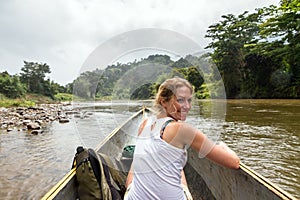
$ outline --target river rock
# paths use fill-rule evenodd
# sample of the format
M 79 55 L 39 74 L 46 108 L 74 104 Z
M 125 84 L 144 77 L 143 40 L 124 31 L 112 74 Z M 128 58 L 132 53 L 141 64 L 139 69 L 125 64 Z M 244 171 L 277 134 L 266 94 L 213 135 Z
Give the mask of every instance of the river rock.
M 44 123 L 42 119 L 40 120 L 36 120 L 34 121 L 40 125 L 42 125 Z
M 7 128 L 7 132 L 9 132 L 13 131 L 13 128 Z
M 34 135 L 39 135 L 37 134 L 43 133 L 43 130 L 32 130 L 30 133 Z
M 23 120 L 22 123 L 23 121 L 23 125 L 27 126 L 27 124 L 28 124 L 32 121 L 30 120 Z
M 81 114 L 77 111 L 71 111 L 73 110 L 69 111 L 69 110 L 64 113 L 67 115 L 72 115 Z
M 65 106 L 61 104 L 42 104 L 33 107 L 25 108 L 27 107 L 8 108 L 0 107 L 0 129 L 12 129 L 16 128 L 19 130 L 24 130 L 24 128 L 30 130 L 41 130 L 44 125 L 50 122 L 57 120 L 61 123 L 65 123 L 69 122 L 68 116 L 71 115 L 78 114 L 78 111 L 73 111 L 71 106 Z
M 34 118 L 33 114 L 26 114 L 22 116 L 24 117 L 23 118 L 26 120 L 33 120 Z
M 69 122 L 69 119 L 65 118 L 60 118 L 59 121 L 59 123 L 65 123 Z
M 29 122 L 31 123 L 27 124 L 27 129 L 30 130 L 36 130 L 41 129 L 41 127 L 38 123 L 34 122 Z

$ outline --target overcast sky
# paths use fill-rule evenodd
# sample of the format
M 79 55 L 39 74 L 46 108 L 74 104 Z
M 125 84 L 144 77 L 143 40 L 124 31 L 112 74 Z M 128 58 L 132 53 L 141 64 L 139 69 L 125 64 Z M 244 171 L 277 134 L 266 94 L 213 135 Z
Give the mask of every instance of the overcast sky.
M 247 10 L 252 12 L 255 8 L 259 8 L 271 5 L 279 5 L 279 0 L 184 0 L 82 0 L 0 0 L 0 72 L 7 71 L 11 74 L 20 73 L 23 66 L 23 60 L 42 63 L 47 63 L 52 71 L 50 75 L 51 80 L 64 85 L 73 81 L 79 74 L 80 68 L 89 55 L 101 44 L 115 36 L 128 31 L 145 28 L 155 28 L 172 30 L 189 37 L 201 46 L 207 45 L 210 41 L 204 37 L 209 25 L 219 22 L 222 15 L 231 14 L 240 14 Z

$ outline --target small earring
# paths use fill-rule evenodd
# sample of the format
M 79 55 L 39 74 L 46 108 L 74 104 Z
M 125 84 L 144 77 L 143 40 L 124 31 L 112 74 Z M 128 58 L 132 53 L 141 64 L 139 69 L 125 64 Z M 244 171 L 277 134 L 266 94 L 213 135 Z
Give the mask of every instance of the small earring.
M 173 103 L 173 107 L 176 111 L 177 110 L 174 104 Z
M 177 112 L 177 110 L 174 104 L 173 105 L 173 106 L 175 110 L 172 112 L 170 113 L 173 114 Z

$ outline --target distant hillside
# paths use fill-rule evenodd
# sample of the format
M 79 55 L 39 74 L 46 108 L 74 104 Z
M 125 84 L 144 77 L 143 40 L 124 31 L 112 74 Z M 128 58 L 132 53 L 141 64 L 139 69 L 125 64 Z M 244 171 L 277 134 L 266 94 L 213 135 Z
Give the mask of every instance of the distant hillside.
M 177 61 L 172 61 L 168 55 L 152 55 L 140 61 L 135 61 L 131 63 L 123 64 L 119 63 L 109 66 L 103 70 L 97 69 L 93 71 L 88 71 L 81 74 L 73 83 L 73 93 L 81 98 L 90 99 L 147 99 L 151 98 L 155 95 L 157 88 L 162 81 L 169 77 L 178 76 L 185 78 L 193 84 L 197 93 L 197 97 L 200 98 L 207 97 L 206 87 L 203 87 L 204 81 L 196 65 L 200 65 L 201 63 L 199 58 L 190 56 L 182 58 Z M 194 64 L 190 63 L 192 59 Z

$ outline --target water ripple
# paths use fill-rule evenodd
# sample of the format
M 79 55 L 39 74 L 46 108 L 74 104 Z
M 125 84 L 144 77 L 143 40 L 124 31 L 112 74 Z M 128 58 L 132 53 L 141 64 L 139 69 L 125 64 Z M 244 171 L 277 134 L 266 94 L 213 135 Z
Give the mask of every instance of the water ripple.
M 19 132 L 15 131 L 8 133 L 0 133 L 0 161 L 1 171 L 6 173 L 0 173 L 0 199 L 39 199 L 68 172 L 71 166 L 76 147 L 80 145 L 91 147 L 96 147 L 103 138 L 117 126 L 128 118 L 133 113 L 125 109 L 118 112 L 115 108 L 111 109 L 105 104 L 98 104 L 100 110 L 94 109 L 87 109 L 87 112 L 92 112 L 85 118 L 72 118 L 70 123 L 62 124 L 54 122 L 45 130 L 43 134 L 36 135 L 32 135 L 26 132 Z M 283 104 L 283 100 L 280 104 L 274 103 L 270 108 L 270 100 L 265 104 L 261 102 L 257 104 L 249 101 L 240 103 L 236 101 L 228 105 L 228 110 L 226 121 L 211 119 L 209 107 L 205 107 L 200 117 L 196 112 L 189 118 L 189 122 L 200 129 L 211 138 L 215 140 L 222 140 L 238 153 L 244 163 L 284 189 L 299 198 L 300 188 L 299 184 L 300 180 L 300 134 L 300 127 L 299 123 L 300 119 L 300 111 L 295 110 L 294 104 Z

